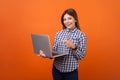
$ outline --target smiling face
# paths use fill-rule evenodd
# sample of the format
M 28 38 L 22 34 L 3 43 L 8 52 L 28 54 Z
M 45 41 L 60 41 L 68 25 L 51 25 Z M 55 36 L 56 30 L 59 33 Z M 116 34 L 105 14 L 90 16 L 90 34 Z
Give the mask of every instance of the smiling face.
M 70 14 L 65 14 L 63 17 L 63 22 L 65 26 L 69 29 L 74 29 L 75 27 L 75 23 L 76 21 L 73 16 L 69 15 Z

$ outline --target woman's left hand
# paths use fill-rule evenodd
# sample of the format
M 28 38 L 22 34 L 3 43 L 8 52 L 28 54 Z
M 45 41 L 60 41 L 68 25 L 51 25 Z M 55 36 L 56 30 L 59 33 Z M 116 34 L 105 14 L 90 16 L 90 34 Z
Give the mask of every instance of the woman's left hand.
M 65 40 L 60 41 L 62 42 L 68 47 L 74 49 L 76 47 L 74 43 L 69 39 Z

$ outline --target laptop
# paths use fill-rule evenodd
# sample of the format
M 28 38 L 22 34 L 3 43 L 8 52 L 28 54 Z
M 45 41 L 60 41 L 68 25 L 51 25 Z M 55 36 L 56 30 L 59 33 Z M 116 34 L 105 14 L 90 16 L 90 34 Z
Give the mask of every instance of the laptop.
M 53 51 L 50 46 L 50 39 L 48 35 L 44 34 L 31 34 L 32 42 L 34 53 L 39 54 L 39 51 L 42 50 L 46 56 L 46 57 L 51 58 L 53 58 L 63 56 L 69 54 L 66 52 L 62 53 L 62 52 Z

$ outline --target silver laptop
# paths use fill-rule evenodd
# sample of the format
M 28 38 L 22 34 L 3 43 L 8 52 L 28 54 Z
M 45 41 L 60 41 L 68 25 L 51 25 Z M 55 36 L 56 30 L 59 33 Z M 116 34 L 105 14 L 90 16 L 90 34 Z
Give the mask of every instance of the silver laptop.
M 61 52 L 52 51 L 51 47 L 50 46 L 50 39 L 48 35 L 42 34 L 31 34 L 33 47 L 34 51 L 34 53 L 39 54 L 39 51 L 42 50 L 46 56 L 46 57 L 51 58 L 53 58 L 63 56 L 69 54 L 66 52 L 63 53 Z

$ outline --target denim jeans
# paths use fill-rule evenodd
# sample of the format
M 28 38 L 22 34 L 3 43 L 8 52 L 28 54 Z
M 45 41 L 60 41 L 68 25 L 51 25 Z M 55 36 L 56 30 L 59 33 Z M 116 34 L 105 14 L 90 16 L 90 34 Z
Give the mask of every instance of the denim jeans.
M 67 73 L 61 72 L 58 70 L 53 66 L 52 72 L 53 78 L 53 80 L 78 80 L 78 69 L 75 70 L 71 72 L 65 72 Z

